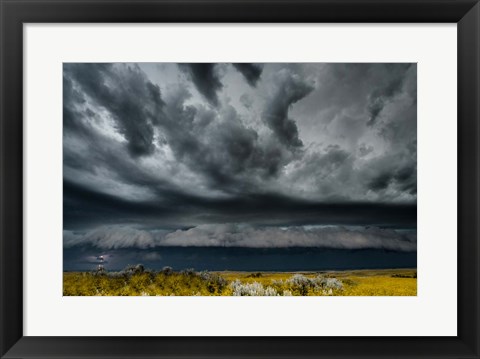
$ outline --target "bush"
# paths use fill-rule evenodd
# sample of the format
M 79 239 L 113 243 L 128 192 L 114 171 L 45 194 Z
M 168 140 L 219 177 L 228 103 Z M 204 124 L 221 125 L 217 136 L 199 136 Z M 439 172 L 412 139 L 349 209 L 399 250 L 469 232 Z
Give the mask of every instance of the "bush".
M 240 280 L 236 280 L 230 283 L 230 287 L 232 290 L 232 295 L 235 296 L 277 296 L 279 295 L 276 289 L 271 287 L 264 288 L 262 284 L 257 282 L 243 284 Z
M 228 273 L 218 273 L 205 271 L 196 272 L 192 269 L 187 269 L 175 273 L 171 267 L 165 267 L 159 272 L 146 271 L 142 264 L 137 265 L 130 265 L 120 272 L 109 272 L 102 270 L 85 273 L 64 273 L 64 295 L 71 295 L 76 296 L 80 295 L 91 296 L 98 295 L 121 296 L 156 295 L 166 296 L 170 295 L 183 296 L 201 295 L 205 296 L 214 295 L 258 296 L 325 295 L 335 295 L 344 288 L 344 282 L 332 277 L 324 277 L 320 275 L 312 278 L 302 274 L 295 274 L 283 280 L 277 274 L 270 278 L 264 274 L 259 276 L 255 272 L 253 278 L 261 278 L 252 282 L 251 276 L 242 276 L 241 281 Z M 352 290 L 347 278 L 345 279 L 346 291 Z
M 230 285 L 231 288 L 233 292 L 232 295 L 235 296 L 263 296 L 264 294 L 264 290 L 263 285 L 257 282 L 243 284 L 240 280 L 234 280 Z
M 323 289 L 339 290 L 343 289 L 343 285 L 341 281 L 335 278 L 327 278 L 317 277 L 316 279 L 317 281 Z
M 269 287 L 266 288 L 264 292 L 264 296 L 277 296 L 279 295 L 276 289 L 269 286 Z
M 286 281 L 291 286 L 294 291 L 299 293 L 300 295 L 304 296 L 308 294 L 309 290 L 315 288 L 316 283 L 313 279 L 308 278 L 301 274 L 296 274 L 290 278 Z
M 307 295 L 310 293 L 314 294 L 331 295 L 333 294 L 333 290 L 343 290 L 343 285 L 341 281 L 335 278 L 326 278 L 320 275 L 314 278 L 309 278 L 301 274 L 296 274 L 289 279 L 285 282 L 290 285 L 290 287 L 293 292 L 303 296 Z
M 164 266 L 160 272 L 161 273 L 165 275 L 169 275 L 173 274 L 173 268 L 169 266 L 165 266 L 165 268 Z
M 196 274 L 195 270 L 192 268 L 187 268 L 189 269 L 185 269 L 180 272 L 180 274 L 188 276 L 192 276 Z
M 123 271 L 124 273 L 129 275 L 140 274 L 144 272 L 145 270 L 143 265 L 142 264 L 139 264 L 135 265 L 128 265 Z
M 415 273 L 411 275 L 407 274 L 394 274 L 390 276 L 393 278 L 417 278 L 417 274 L 415 271 Z

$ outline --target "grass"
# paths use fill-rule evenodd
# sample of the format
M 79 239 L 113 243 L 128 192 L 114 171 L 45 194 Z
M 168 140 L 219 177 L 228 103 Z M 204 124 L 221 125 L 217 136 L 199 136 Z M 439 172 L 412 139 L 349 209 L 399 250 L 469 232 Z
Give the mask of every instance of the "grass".
M 275 295 L 320 296 L 324 295 L 335 296 L 417 296 L 417 291 L 416 269 L 365 270 L 328 272 L 198 272 L 191 270 L 180 272 L 175 272 L 170 269 L 157 272 L 147 271 L 137 266 L 121 272 L 64 272 L 63 277 L 63 296 L 220 296 L 243 295 Z

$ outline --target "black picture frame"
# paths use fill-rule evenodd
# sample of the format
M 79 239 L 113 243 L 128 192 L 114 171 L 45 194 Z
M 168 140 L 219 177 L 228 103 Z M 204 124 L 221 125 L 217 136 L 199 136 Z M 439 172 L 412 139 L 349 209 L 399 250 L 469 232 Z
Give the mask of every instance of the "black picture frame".
M 479 358 L 479 289 L 479 171 L 479 167 L 480 6 L 477 0 L 261 0 L 96 0 L 0 0 L 1 21 L 0 174 L 0 262 L 1 268 L 0 291 L 0 354 L 2 358 L 154 358 L 181 358 L 235 357 L 268 358 L 326 357 L 465 358 Z M 261 22 L 278 23 L 282 22 L 311 23 L 330 22 L 458 23 L 458 279 L 458 335 L 454 337 L 28 337 L 23 335 L 23 120 L 23 24 L 28 23 L 96 23 L 186 22 Z

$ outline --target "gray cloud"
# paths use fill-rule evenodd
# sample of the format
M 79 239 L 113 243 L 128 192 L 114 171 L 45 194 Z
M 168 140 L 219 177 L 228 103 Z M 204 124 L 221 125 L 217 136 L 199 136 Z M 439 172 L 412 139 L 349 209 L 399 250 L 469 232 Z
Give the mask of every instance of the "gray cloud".
M 64 233 L 64 244 L 66 248 L 81 245 L 89 245 L 105 250 L 123 248 L 150 248 L 168 246 L 227 247 L 271 248 L 308 247 L 315 248 L 352 249 L 380 249 L 398 251 L 416 251 L 416 231 L 398 231 L 373 227 L 366 228 L 360 227 L 317 226 L 287 227 L 272 227 L 256 228 L 246 224 L 203 224 L 189 229 L 170 232 L 150 232 L 123 227 L 103 227 L 82 235 L 74 235 L 70 232 Z
M 365 144 L 361 144 L 358 148 L 359 155 L 360 157 L 364 157 L 366 156 L 374 150 L 374 148 Z
M 114 227 L 101 227 L 85 234 L 80 234 L 70 231 L 64 231 L 63 238 L 65 247 L 70 247 L 78 245 L 90 245 L 102 249 L 135 248 L 145 249 L 146 248 L 151 248 L 155 246 L 155 240 L 149 232 L 128 227 Z
M 219 101 L 218 98 L 217 93 L 223 86 L 218 74 L 216 70 L 216 64 L 212 63 L 192 63 L 190 64 L 179 64 L 179 67 L 189 75 L 196 88 L 212 105 L 217 106 Z
M 150 82 L 138 66 L 118 64 L 67 64 L 64 67 L 65 83 L 70 84 L 69 80 L 74 79 L 79 87 L 91 101 L 106 109 L 112 116 L 115 121 L 117 129 L 127 139 L 129 152 L 134 156 L 139 156 L 153 153 L 154 124 L 158 122 L 161 116 L 161 110 L 164 104 L 161 98 L 159 87 Z M 67 97 L 64 103 L 69 104 L 69 91 L 66 90 Z
M 260 78 L 262 72 L 262 68 L 261 65 L 257 64 L 241 63 L 234 63 L 233 66 L 240 72 L 241 72 L 244 77 L 251 87 L 252 86 L 256 86 L 257 83 Z
M 284 161 L 284 154 L 278 144 L 271 141 L 261 141 L 258 134 L 253 128 L 245 126 L 234 107 L 226 105 L 214 112 L 201 106 L 184 105 L 190 97 L 190 93 L 184 88 L 179 88 L 166 96 L 165 121 L 159 124 L 166 141 L 178 160 L 203 177 L 208 185 L 230 192 L 234 186 L 239 186 L 239 181 L 244 180 L 243 186 L 247 186 L 258 177 L 265 177 L 275 174 Z
M 404 167 L 401 167 L 393 172 L 384 172 L 379 174 L 370 181 L 369 186 L 370 189 L 376 191 L 384 190 L 393 185 L 398 187 L 402 191 L 408 192 L 412 194 L 416 194 L 416 169 L 412 166 L 408 166 Z
M 410 68 L 411 64 L 396 65 L 392 64 L 388 64 L 384 67 L 387 69 L 388 75 L 385 77 L 386 81 L 380 84 L 370 93 L 369 98 L 368 110 L 370 114 L 370 120 L 366 123 L 370 126 L 374 125 L 377 119 L 388 101 L 391 101 L 393 97 L 401 92 L 406 75 L 407 70 Z
M 286 70 L 278 72 L 279 84 L 272 98 L 267 103 L 263 115 L 266 122 L 270 128 L 275 134 L 278 140 L 285 145 L 292 148 L 303 146 L 302 142 L 299 137 L 297 127 L 295 121 L 289 118 L 289 110 L 291 106 L 302 99 L 313 91 L 314 87 L 310 84 L 301 79 L 298 75 Z
M 83 187 L 64 181 L 64 225 L 68 228 L 79 230 L 109 224 L 122 223 L 132 225 L 139 225 L 150 228 L 183 228 L 206 223 L 246 222 L 257 225 L 285 226 L 313 224 L 358 225 L 373 225 L 391 228 L 415 228 L 417 214 L 415 205 L 358 203 L 320 203 L 307 200 L 300 200 L 272 194 L 255 194 L 225 198 L 206 198 L 200 195 L 191 195 L 177 190 L 166 193 L 159 199 L 155 198 L 148 201 L 126 200 L 115 195 L 108 195 L 87 187 Z
M 228 224 L 230 225 L 203 225 L 187 230 L 179 230 L 166 236 L 161 245 L 238 247 L 265 248 L 308 247 L 345 249 L 362 249 L 371 248 L 402 251 L 416 251 L 416 233 L 403 234 L 389 229 L 365 228 L 321 227 L 314 227 L 260 228 L 260 229 L 242 225 Z
M 251 109 L 252 106 L 254 101 L 253 101 L 252 97 L 247 94 L 242 94 L 240 98 L 240 101 L 243 106 L 248 109 Z
M 401 64 L 264 64 L 258 77 L 253 76 L 254 86 L 237 66 L 206 64 L 203 70 L 194 64 L 155 66 L 149 66 L 146 73 L 141 64 L 64 64 L 64 123 L 63 151 L 64 195 L 64 222 L 66 230 L 90 231 L 105 226 L 140 228 L 148 233 L 153 228 L 183 229 L 204 224 L 227 223 L 247 223 L 258 229 L 260 225 L 296 227 L 320 224 L 415 228 L 417 179 L 416 152 L 416 66 Z M 380 97 L 383 107 L 371 124 L 371 105 Z M 146 246 L 157 245 L 156 236 L 153 240 L 128 232 Z M 116 240 L 104 241 L 99 233 L 88 241 L 108 246 Z M 112 238 L 121 238 L 118 245 L 131 245 L 129 240 L 117 233 Z

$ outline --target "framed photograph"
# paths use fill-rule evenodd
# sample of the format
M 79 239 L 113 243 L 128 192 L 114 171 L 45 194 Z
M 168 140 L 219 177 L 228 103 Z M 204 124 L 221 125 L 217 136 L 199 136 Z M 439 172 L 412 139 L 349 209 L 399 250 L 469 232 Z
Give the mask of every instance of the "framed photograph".
M 477 1 L 252 1 L 46 1 L 1 0 L 1 90 L 0 255 L 1 275 L 0 358 L 177 357 L 418 357 L 479 358 L 479 120 L 480 6 Z

